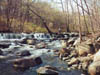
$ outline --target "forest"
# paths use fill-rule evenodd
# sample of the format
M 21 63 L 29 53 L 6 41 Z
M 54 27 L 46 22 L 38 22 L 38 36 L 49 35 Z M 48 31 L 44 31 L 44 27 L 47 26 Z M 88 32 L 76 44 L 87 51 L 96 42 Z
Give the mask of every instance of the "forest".
M 100 16 L 100 10 L 99 12 L 100 7 L 99 4 L 99 0 L 79 0 L 81 1 L 75 0 L 58 0 L 60 1 L 55 0 L 51 0 L 51 2 L 39 0 L 5 0 L 0 0 L 0 29 L 1 31 L 16 32 L 29 32 L 27 33 L 34 32 L 46 32 L 47 34 L 47 30 L 44 25 L 43 20 L 46 22 L 46 25 L 51 31 L 56 32 L 58 32 L 60 28 L 61 30 L 61 32 L 74 32 L 72 31 L 81 32 L 89 33 L 94 32 L 98 32 L 100 28 L 100 24 L 99 20 Z

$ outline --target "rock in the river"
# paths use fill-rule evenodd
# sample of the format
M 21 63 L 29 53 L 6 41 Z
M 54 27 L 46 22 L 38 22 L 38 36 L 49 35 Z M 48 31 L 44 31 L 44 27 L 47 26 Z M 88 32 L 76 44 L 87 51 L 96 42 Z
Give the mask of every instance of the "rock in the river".
M 8 43 L 0 43 L 0 48 L 10 48 L 8 47 L 12 44 Z
M 59 52 L 59 50 L 53 50 L 53 52 Z
M 100 49 L 94 56 L 93 62 L 95 62 L 100 61 Z
M 81 43 L 77 45 L 76 46 L 75 48 L 79 56 L 85 56 L 90 53 L 90 54 L 95 52 L 94 46 L 91 44 Z
M 18 52 L 17 55 L 20 56 L 30 56 L 32 54 L 27 50 L 23 50 L 25 51 Z
M 67 46 L 67 42 L 65 40 L 61 40 L 61 42 L 62 48 L 66 48 Z
M 37 70 L 38 75 L 58 75 L 58 71 L 55 67 L 49 66 L 43 66 L 45 67 L 41 67 L 38 69 Z
M 64 48 L 60 50 L 59 53 L 59 58 L 62 59 L 62 57 L 67 56 L 70 51 L 69 49 Z
M 72 46 L 77 38 L 76 37 L 72 37 L 74 38 L 70 38 L 68 41 L 68 44 L 72 44 Z
M 63 57 L 62 60 L 65 61 L 70 61 L 68 59 L 70 58 L 68 57 Z
M 90 65 L 88 69 L 89 74 L 92 75 L 100 75 L 100 61 L 96 61 L 98 62 L 94 62 L 91 64 Z
M 38 65 L 42 64 L 42 61 L 40 57 L 33 57 L 35 58 L 31 57 L 26 57 L 28 58 L 22 58 L 13 60 L 13 67 L 17 70 L 22 70 L 23 71 L 29 69 L 30 67 L 34 67 Z
M 80 38 L 76 39 L 73 45 L 74 45 L 74 46 L 79 44 L 80 42 Z
M 78 55 L 76 51 L 74 50 L 70 52 L 72 53 L 68 56 L 73 57 L 77 57 Z
M 34 39 L 27 39 L 27 44 L 32 45 L 36 44 L 36 40 Z
M 3 51 L 1 49 L 0 51 L 0 55 L 3 55 Z
M 73 64 L 71 68 L 73 69 L 77 69 L 78 68 L 78 64 L 74 64 L 74 66 Z
M 69 63 L 68 61 L 68 66 L 72 66 L 74 64 L 78 64 L 79 62 L 79 60 L 78 59 L 73 57 Z
M 44 48 L 46 48 L 47 44 L 46 46 L 46 43 L 42 42 L 38 44 L 35 46 L 35 47 L 39 49 Z
M 7 60 L 7 59 L 12 57 L 8 56 L 0 55 L 0 61 L 3 60 Z

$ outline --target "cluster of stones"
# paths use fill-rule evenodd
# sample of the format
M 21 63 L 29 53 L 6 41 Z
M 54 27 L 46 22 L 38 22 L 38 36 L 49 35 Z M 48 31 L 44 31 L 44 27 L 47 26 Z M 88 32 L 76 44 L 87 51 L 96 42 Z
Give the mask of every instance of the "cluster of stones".
M 0 43 L 0 60 L 3 59 L 3 60 L 6 59 L 7 60 L 8 59 L 12 60 L 10 62 L 15 70 L 19 70 L 24 71 L 30 68 L 30 67 L 34 67 L 39 65 L 42 64 L 42 60 L 41 57 L 32 55 L 29 50 L 20 50 L 19 47 L 17 47 L 17 46 L 13 48 L 10 50 L 9 46 L 10 48 L 11 44 L 4 42 L 6 43 Z M 30 46 L 30 48 L 34 46 L 36 47 L 34 48 L 40 48 L 38 49 L 43 48 L 47 47 L 45 45 L 47 44 L 40 42 L 42 43 L 36 43 L 36 39 L 24 39 L 18 43 L 21 43 L 16 45 L 19 45 L 21 47 L 23 47 L 25 43 L 26 44 L 29 46 Z M 10 54 L 13 54 L 15 56 L 10 56 Z M 5 51 L 6 48 L 7 51 Z
M 100 38 L 99 36 L 96 40 L 95 38 L 95 42 L 90 40 L 89 38 L 84 41 L 83 41 L 80 43 L 79 39 L 70 39 L 66 41 L 62 41 L 62 44 L 63 48 L 58 52 L 55 53 L 59 56 L 60 60 L 61 58 L 64 62 L 65 60 L 68 64 L 68 68 L 67 69 L 68 71 L 73 70 L 80 70 L 84 73 L 87 74 L 85 73 L 92 75 L 99 75 L 100 73 Z

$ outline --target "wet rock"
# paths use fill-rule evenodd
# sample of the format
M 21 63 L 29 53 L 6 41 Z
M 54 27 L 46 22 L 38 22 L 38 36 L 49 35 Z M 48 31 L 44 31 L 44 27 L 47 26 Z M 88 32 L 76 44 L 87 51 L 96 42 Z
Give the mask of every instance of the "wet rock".
M 9 58 L 10 58 L 10 56 L 6 56 L 0 55 L 0 62 L 1 60 L 5 60 Z
M 77 57 L 79 55 L 74 51 L 73 50 L 69 56 L 72 57 Z
M 72 46 L 77 38 L 75 37 L 74 37 L 68 40 L 68 44 L 72 44 Z
M 69 62 L 70 62 L 70 59 L 69 58 L 64 61 Z
M 96 41 L 99 43 L 100 43 L 100 36 L 99 36 Z
M 77 69 L 78 68 L 78 64 L 74 64 L 73 66 L 72 64 L 72 69 Z
M 19 52 L 15 55 L 20 56 L 30 56 L 31 54 L 29 51 L 25 50 L 20 52 Z
M 58 75 L 58 71 L 55 67 L 49 66 L 43 66 L 45 67 L 41 67 L 38 69 L 37 70 L 38 75 Z
M 72 33 L 70 33 L 70 37 L 78 37 L 79 34 L 74 32 Z
M 73 45 L 75 46 L 79 44 L 80 42 L 80 38 L 79 38 L 77 39 L 76 39 Z
M 59 53 L 59 58 L 62 59 L 64 57 L 68 56 L 68 55 L 70 51 L 71 50 L 69 50 L 65 48 L 64 48 L 60 50 Z
M 68 66 L 72 66 L 74 64 L 78 64 L 79 62 L 79 60 L 78 59 L 73 57 L 69 63 L 68 61 Z
M 42 61 L 40 57 L 37 57 L 33 60 L 35 60 L 37 66 L 38 65 L 42 64 Z
M 71 71 L 71 68 L 68 67 L 67 70 L 70 71 Z
M 83 63 L 84 62 L 88 62 L 93 60 L 93 58 L 89 57 L 79 57 L 78 60 Z
M 42 64 L 42 61 L 40 57 L 33 57 L 35 58 L 31 57 L 26 57 L 28 58 L 21 58 L 13 60 L 13 67 L 17 70 L 25 71 L 26 70 L 30 68 L 30 67 L 34 67 L 38 65 Z
M 51 50 L 46 51 L 49 52 L 51 52 Z
M 82 70 L 87 70 L 87 69 L 89 65 L 89 63 L 88 62 L 84 62 L 83 64 L 82 62 Z
M 93 43 L 92 39 L 86 39 L 87 40 L 83 43 L 90 45 L 91 44 L 93 44 Z
M 64 53 L 63 57 L 67 57 L 69 54 L 70 53 Z
M 67 42 L 65 40 L 61 40 L 61 42 L 62 48 L 66 48 L 67 46 Z
M 100 43 L 96 43 L 95 45 L 95 49 L 97 52 L 100 48 Z
M 90 65 L 88 69 L 88 73 L 91 75 L 100 75 L 100 61 L 96 61 L 98 62 L 94 62 L 91 64 Z
M 36 45 L 34 46 L 39 49 L 44 48 L 48 47 L 47 46 L 46 43 L 42 42 Z
M 57 68 L 49 65 L 46 65 L 45 68 L 50 69 L 57 71 L 59 71 Z
M 65 61 L 69 59 L 69 57 L 63 57 L 62 60 Z
M 82 69 L 82 65 L 81 62 L 78 66 L 78 70 L 81 70 Z
M 31 48 L 35 48 L 32 44 L 30 47 Z
M 27 39 L 29 38 L 24 37 L 20 42 L 20 43 L 25 44 L 27 44 Z
M 27 39 L 27 44 L 31 45 L 35 45 L 36 44 L 36 40 L 34 39 Z
M 0 43 L 0 48 L 10 48 L 8 47 L 12 44 L 8 43 Z
M 1 49 L 0 51 L 0 55 L 3 55 L 3 51 Z
M 53 52 L 59 52 L 59 50 L 53 50 Z
M 90 54 L 95 52 L 94 46 L 92 44 L 80 43 L 82 44 L 78 44 L 75 48 L 79 56 L 85 56 L 90 53 Z

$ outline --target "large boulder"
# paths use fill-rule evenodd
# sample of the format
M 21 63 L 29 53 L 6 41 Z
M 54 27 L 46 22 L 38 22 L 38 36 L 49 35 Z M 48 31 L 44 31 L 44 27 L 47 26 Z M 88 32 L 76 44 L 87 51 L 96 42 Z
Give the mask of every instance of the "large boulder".
M 27 44 L 27 39 L 29 39 L 25 37 L 21 39 L 20 43 L 25 44 Z
M 36 39 L 33 39 L 27 38 L 26 37 L 24 38 L 20 41 L 22 44 L 26 44 L 33 45 L 36 43 Z
M 10 48 L 8 47 L 12 44 L 8 43 L 0 43 L 0 48 Z
M 93 62 L 95 62 L 100 61 L 100 49 L 94 56 Z
M 100 75 L 100 61 L 96 61 L 98 62 L 94 62 L 91 64 L 90 65 L 88 68 L 88 71 L 90 75 Z
M 38 75 L 58 75 L 58 70 L 54 67 L 47 65 L 48 66 L 41 67 L 38 69 L 37 70 Z
M 79 56 L 86 56 L 88 54 L 93 54 L 95 52 L 95 48 L 94 48 L 93 44 L 88 44 L 85 42 L 83 42 L 75 46 L 75 48 Z
M 38 65 L 42 64 L 42 61 L 40 57 L 29 57 L 25 58 L 21 58 L 13 60 L 13 67 L 17 70 L 22 70 L 23 71 L 29 69 L 30 67 L 34 67 Z
M 17 56 L 30 56 L 32 54 L 27 50 L 22 51 L 17 53 L 16 52 Z

